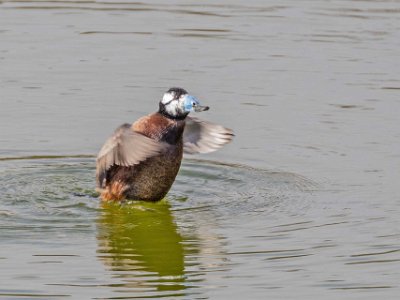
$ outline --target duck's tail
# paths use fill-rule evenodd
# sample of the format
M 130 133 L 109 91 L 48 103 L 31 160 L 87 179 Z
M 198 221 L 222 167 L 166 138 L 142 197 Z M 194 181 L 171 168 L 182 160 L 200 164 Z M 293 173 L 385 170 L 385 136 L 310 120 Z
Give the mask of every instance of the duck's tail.
M 100 192 L 100 198 L 104 201 L 120 201 L 125 199 L 125 192 L 128 188 L 128 186 L 120 181 L 115 181 L 108 185 L 103 189 L 99 190 Z

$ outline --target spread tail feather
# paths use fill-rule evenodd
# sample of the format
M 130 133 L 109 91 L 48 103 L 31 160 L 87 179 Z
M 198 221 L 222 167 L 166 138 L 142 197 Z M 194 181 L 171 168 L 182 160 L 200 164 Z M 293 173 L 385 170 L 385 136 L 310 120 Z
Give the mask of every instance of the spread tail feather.
M 125 192 L 128 188 L 128 186 L 120 181 L 116 181 L 109 185 L 102 189 L 101 190 L 100 198 L 104 201 L 120 201 L 125 199 Z

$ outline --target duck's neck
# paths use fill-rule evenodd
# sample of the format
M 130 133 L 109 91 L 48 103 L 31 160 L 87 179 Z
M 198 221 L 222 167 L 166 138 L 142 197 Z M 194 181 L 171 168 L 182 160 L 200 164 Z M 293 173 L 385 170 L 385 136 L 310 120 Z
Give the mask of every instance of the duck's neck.
M 168 143 L 172 145 L 175 145 L 182 141 L 183 133 L 185 125 L 185 122 L 182 120 L 170 119 L 169 123 L 170 123 L 163 131 L 161 135 L 161 139 L 160 140 Z

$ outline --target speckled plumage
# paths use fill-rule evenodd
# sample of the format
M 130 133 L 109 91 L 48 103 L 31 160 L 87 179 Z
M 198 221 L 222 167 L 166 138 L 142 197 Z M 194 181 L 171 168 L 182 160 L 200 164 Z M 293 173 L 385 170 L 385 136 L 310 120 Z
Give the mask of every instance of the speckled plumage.
M 202 107 L 196 98 L 187 94 L 185 90 L 177 88 L 172 88 L 164 96 L 158 112 L 141 118 L 131 125 L 127 124 L 122 124 L 106 142 L 100 151 L 97 160 L 96 173 L 97 185 L 101 193 L 101 199 L 108 201 L 118 201 L 126 199 L 136 200 L 155 201 L 161 200 L 169 191 L 177 175 L 181 164 L 183 153 L 205 153 L 214 151 L 230 141 L 233 135 L 231 130 L 216 124 L 187 117 L 188 113 L 193 110 L 200 111 L 208 110 L 208 107 Z

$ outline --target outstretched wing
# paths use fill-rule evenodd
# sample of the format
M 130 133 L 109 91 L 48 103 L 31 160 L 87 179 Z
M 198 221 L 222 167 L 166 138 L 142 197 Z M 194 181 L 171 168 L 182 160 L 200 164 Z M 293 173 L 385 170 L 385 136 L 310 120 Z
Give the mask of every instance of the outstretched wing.
M 166 143 L 159 142 L 132 130 L 130 124 L 123 124 L 115 130 L 114 134 L 107 140 L 101 149 L 97 157 L 96 170 L 96 174 L 97 184 L 99 187 L 103 187 L 106 176 L 106 172 L 112 165 L 127 166 L 138 164 L 146 159 L 159 153 L 166 147 Z
M 187 117 L 183 137 L 184 152 L 189 154 L 202 153 L 206 153 L 215 151 L 231 141 L 234 135 L 232 130 L 224 127 L 220 125 L 198 119 L 197 118 Z

